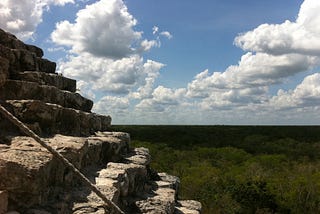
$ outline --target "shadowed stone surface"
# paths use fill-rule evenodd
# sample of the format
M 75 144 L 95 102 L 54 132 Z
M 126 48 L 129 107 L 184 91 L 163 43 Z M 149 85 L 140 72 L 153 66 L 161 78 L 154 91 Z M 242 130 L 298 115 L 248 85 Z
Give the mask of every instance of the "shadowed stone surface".
M 76 92 L 76 81 L 59 75 L 40 72 L 28 71 L 26 71 L 22 73 L 19 73 L 14 77 L 15 79 L 25 81 L 39 83 L 37 84 L 44 85 L 54 86 L 57 88 L 62 90 L 66 90 L 72 92 Z
M 62 91 L 55 87 L 51 86 L 44 85 L 40 85 L 36 83 L 16 80 L 7 80 L 5 84 L 0 88 L 0 99 L 7 100 L 24 100 L 28 99 L 35 100 L 40 100 L 47 103 L 57 104 L 68 108 L 72 108 L 83 111 L 90 112 L 93 105 L 92 101 L 83 97 L 77 93 L 72 93 L 68 91 Z

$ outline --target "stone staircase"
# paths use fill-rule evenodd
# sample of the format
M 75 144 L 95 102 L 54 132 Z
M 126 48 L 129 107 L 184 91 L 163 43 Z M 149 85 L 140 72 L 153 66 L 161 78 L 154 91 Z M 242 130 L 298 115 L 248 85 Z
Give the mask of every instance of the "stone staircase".
M 130 137 L 128 133 L 111 132 L 111 117 L 97 114 L 90 112 L 94 102 L 76 93 L 76 81 L 55 73 L 55 63 L 43 58 L 43 52 L 40 48 L 25 44 L 12 35 L 0 29 L 0 101 L 3 106 L 42 138 L 49 145 L 58 151 L 76 167 L 111 200 L 116 204 L 126 213 L 201 213 L 201 203 L 194 201 L 180 201 L 178 197 L 179 178 L 162 173 L 158 173 L 150 168 L 151 156 L 146 148 L 130 148 Z M 72 172 L 33 139 L 25 136 L 12 124 L 0 116 L 0 214 L 9 213 L 43 214 L 54 213 L 64 214 L 109 213 L 102 201 L 89 187 L 83 185 Z

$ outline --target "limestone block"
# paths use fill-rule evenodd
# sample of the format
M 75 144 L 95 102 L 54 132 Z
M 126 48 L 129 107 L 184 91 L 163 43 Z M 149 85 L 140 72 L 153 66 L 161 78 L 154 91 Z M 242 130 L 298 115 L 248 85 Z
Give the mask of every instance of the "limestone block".
M 45 206 L 49 201 L 49 199 L 56 199 L 57 194 L 64 190 L 60 188 L 60 192 L 58 187 L 70 187 L 78 185 L 78 180 L 74 178 L 73 174 L 59 161 L 30 137 L 23 137 L 13 137 L 6 145 L 0 144 L 0 189 L 8 189 L 10 200 L 15 209 L 19 210 L 23 208 L 30 208 L 36 206 Z M 105 164 L 113 156 L 118 156 L 117 149 L 112 145 L 119 144 L 124 146 L 128 146 L 120 140 L 110 134 L 109 137 L 97 137 L 86 138 L 57 135 L 52 138 L 43 139 L 51 146 L 61 153 L 70 161 L 81 170 L 84 167 L 91 165 Z M 113 186 L 110 197 L 117 192 L 120 194 Z M 96 142 L 96 146 L 91 146 Z M 107 158 L 102 155 L 107 154 Z
M 37 83 L 41 85 L 47 85 L 54 86 L 62 90 L 66 90 L 72 92 L 76 92 L 76 80 L 70 79 L 57 74 L 51 74 L 42 72 L 26 71 L 25 71 L 14 76 L 15 79 L 24 81 L 33 82 Z
M 47 103 L 57 104 L 67 108 L 72 108 L 83 111 L 90 112 L 93 105 L 92 101 L 81 96 L 80 94 L 67 91 L 63 91 L 55 87 L 51 86 L 44 85 L 40 85 L 36 83 L 16 80 L 8 80 L 0 89 L 0 99 L 7 100 L 9 99 L 14 100 L 24 100 L 29 99 L 36 100 L 40 100 Z
M 102 117 L 109 118 L 111 117 L 109 116 L 98 115 L 94 113 L 89 113 L 69 108 L 65 108 L 59 105 L 46 103 L 36 100 L 7 100 L 6 102 L 15 116 L 23 122 L 29 124 L 38 123 L 42 133 L 47 135 L 62 134 L 74 136 L 88 136 L 93 134 L 98 131 L 107 131 L 101 128 L 104 127 L 110 127 L 110 123 L 111 119 L 109 119 L 107 124 L 102 124 L 102 122 L 106 122 L 107 120 L 101 120 Z
M 151 161 L 151 157 L 149 153 L 149 150 L 146 148 L 140 147 L 142 148 L 135 148 L 129 153 L 128 154 L 125 158 L 125 160 L 129 163 L 130 163 L 147 166 L 148 165 L 149 165 Z
M 46 59 L 41 58 L 37 57 L 36 62 L 37 60 L 38 69 L 39 71 L 47 73 L 55 73 L 56 69 L 56 63 L 48 60 Z M 32 70 L 30 69 L 23 69 L 26 70 Z
M 41 57 L 39 58 L 43 57 L 44 54 L 42 49 L 33 45 L 27 45 L 26 43 L 26 49 L 31 52 L 35 53 L 37 57 Z
M 139 210 L 139 213 L 158 214 L 164 214 L 173 213 L 175 209 L 175 192 L 173 189 L 169 188 L 160 188 L 156 190 L 155 190 L 153 195 L 144 200 L 140 200 L 135 203 Z
M 16 66 L 18 70 L 16 71 L 30 70 L 34 71 L 38 70 L 38 66 L 35 53 L 22 49 L 12 49 L 11 52 L 12 50 L 14 54 L 16 59 L 18 59 L 16 62 L 19 64 Z
M 200 202 L 192 200 L 181 200 L 183 201 L 178 201 L 176 204 L 176 208 L 175 213 L 178 214 L 200 214 L 202 209 L 202 206 Z
M 174 189 L 177 193 L 179 191 L 180 183 L 180 179 L 178 177 L 171 175 L 170 175 L 166 173 L 158 173 L 159 176 L 162 182 L 163 181 L 170 183 L 170 188 Z

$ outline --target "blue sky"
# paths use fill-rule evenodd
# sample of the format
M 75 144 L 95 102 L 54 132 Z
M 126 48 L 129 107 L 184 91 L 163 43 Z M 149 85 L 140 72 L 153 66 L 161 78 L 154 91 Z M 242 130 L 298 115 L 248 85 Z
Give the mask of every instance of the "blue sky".
M 95 101 L 94 112 L 111 115 L 115 124 L 197 124 L 278 125 L 319 124 L 320 84 L 320 2 L 316 0 L 270 0 L 266 1 L 246 0 L 203 0 L 199 1 L 185 0 L 171 1 L 141 0 L 137 1 L 109 0 L 19 0 L 5 0 L 0 3 L 0 27 L 15 34 L 21 39 L 44 49 L 46 58 L 57 61 L 57 72 L 71 78 L 77 79 L 79 92 Z

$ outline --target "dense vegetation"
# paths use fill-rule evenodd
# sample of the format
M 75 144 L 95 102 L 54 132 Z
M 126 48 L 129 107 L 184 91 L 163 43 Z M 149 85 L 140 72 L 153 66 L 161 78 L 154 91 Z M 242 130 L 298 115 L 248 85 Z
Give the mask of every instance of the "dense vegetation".
M 259 126 L 114 126 L 113 130 L 129 132 L 134 146 L 143 146 L 149 148 L 153 158 L 152 167 L 159 171 L 165 171 L 181 178 L 180 197 L 185 198 L 192 198 L 202 202 L 205 213 L 320 213 L 320 127 L 303 127 L 293 126 L 289 127 Z

